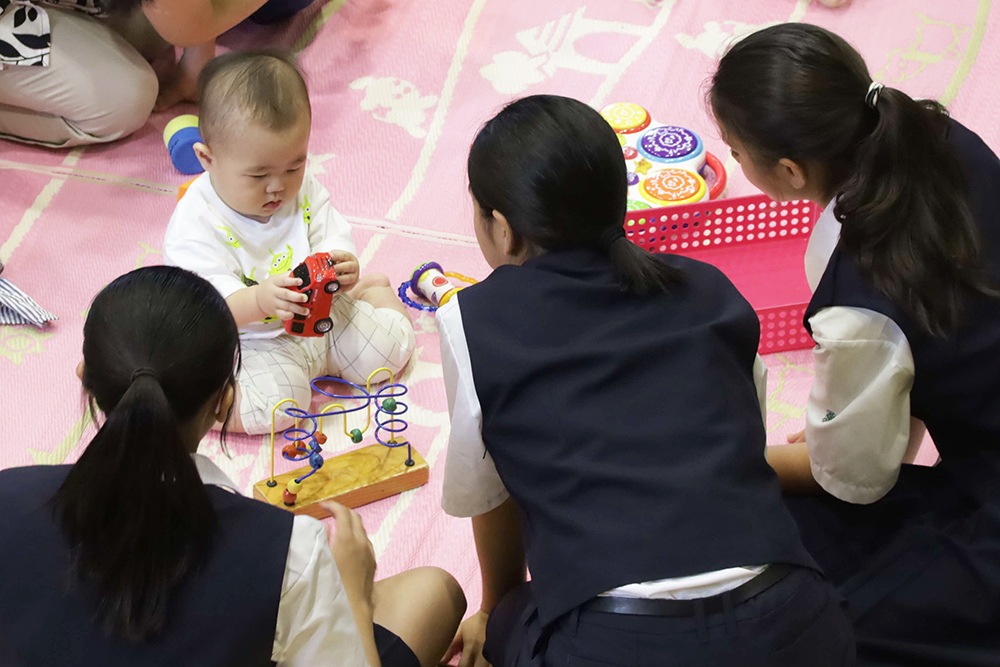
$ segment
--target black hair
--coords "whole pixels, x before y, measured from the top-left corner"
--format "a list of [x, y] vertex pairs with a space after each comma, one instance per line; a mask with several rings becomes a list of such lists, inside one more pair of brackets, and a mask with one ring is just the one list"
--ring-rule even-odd
[[202, 563], [209, 549], [216, 519], [210, 500], [180, 430], [226, 387], [234, 387], [239, 351], [238, 330], [225, 300], [213, 286], [194, 274], [176, 267], [159, 266], [137, 269], [114, 280], [96, 296], [84, 325], [84, 389], [106, 418], [54, 497], [55, 513], [72, 551], [75, 576], [96, 588], [98, 604], [95, 616], [105, 632], [137, 642], [154, 636], [164, 628], [171, 591]]
[[613, 129], [597, 111], [577, 100], [553, 95], [536, 95], [513, 101], [484, 125], [474, 140], [467, 160], [470, 190], [490, 222], [494, 211], [503, 213], [514, 233], [514, 252], [526, 251], [529, 256], [552, 250], [587, 247], [607, 250], [623, 288], [638, 293], [663, 290], [680, 281], [682, 273], [627, 240], [622, 230], [627, 202], [627, 177], [621, 146]]
[[979, 294], [992, 297], [1000, 295], [991, 285], [981, 258], [980, 231], [973, 215], [960, 165], [947, 140], [949, 121], [945, 108], [933, 100], [914, 100], [901, 91], [887, 87], [870, 97], [871, 78], [861, 55], [842, 38], [815, 25], [791, 23], [774, 26], [752, 34], [735, 44], [723, 57], [713, 78], [708, 101], [722, 129], [745, 143], [752, 159], [771, 165], [784, 157], [805, 164], [819, 164], [825, 171], [826, 196], [838, 197], [833, 211], [842, 225], [839, 248], [856, 262], [864, 278], [926, 332], [940, 336], [951, 334], [960, 324], [970, 295]]
[[289, 53], [275, 49], [230, 52], [216, 57], [207, 63], [199, 75], [198, 89], [199, 105], [199, 129], [205, 142], [219, 141], [222, 136], [238, 136], [238, 121], [251, 121], [273, 131], [284, 130], [294, 125], [303, 113], [312, 115], [305, 79], [294, 57]]

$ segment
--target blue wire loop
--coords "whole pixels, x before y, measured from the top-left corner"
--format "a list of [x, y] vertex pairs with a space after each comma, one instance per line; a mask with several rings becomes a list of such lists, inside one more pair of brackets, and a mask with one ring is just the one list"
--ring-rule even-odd
[[398, 296], [403, 303], [415, 309], [422, 310], [426, 312], [435, 312], [438, 308], [438, 307], [428, 303], [423, 303], [415, 301], [408, 294], [412, 292], [412, 280], [407, 280], [401, 284], [398, 290]]
[[[373, 394], [358, 384], [340, 378], [325, 376], [310, 381], [312, 390], [330, 399], [362, 402], [354, 407], [325, 413], [314, 413], [295, 407], [285, 408], [286, 414], [299, 422], [298, 426], [286, 430], [283, 435], [287, 442], [293, 445], [300, 456], [290, 456], [282, 450], [282, 457], [291, 461], [310, 460], [311, 471], [295, 480], [299, 483], [317, 472], [322, 466], [322, 459], [313, 456], [323, 451], [315, 436], [319, 428], [319, 419], [336, 417], [367, 409], [374, 401], [376, 410], [374, 435], [377, 442], [386, 447], [393, 448], [407, 446], [407, 459], [404, 464], [409, 467], [415, 465], [412, 455], [412, 447], [407, 439], [396, 440], [396, 435], [405, 431], [409, 424], [399, 417], [409, 411], [408, 405], [399, 399], [409, 392], [405, 385], [398, 383], [386, 385]], [[361, 395], [332, 393], [317, 385], [326, 382], [333, 382], [349, 386], [358, 391]], [[388, 398], [395, 400], [395, 408], [391, 413], [383, 407]]]

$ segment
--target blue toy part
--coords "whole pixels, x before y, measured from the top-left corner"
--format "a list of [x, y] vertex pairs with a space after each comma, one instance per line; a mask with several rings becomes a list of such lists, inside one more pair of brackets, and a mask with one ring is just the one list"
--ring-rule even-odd
[[[308, 461], [310, 468], [309, 472], [295, 479], [299, 484], [323, 467], [322, 447], [316, 438], [320, 418], [330, 418], [366, 409], [374, 403], [376, 410], [374, 436], [378, 443], [389, 448], [407, 446], [406, 466], [413, 466], [412, 447], [406, 439], [397, 440], [396, 435], [408, 429], [408, 423], [399, 417], [408, 411], [408, 405], [400, 400], [408, 391], [405, 385], [398, 383], [386, 385], [373, 393], [352, 382], [334, 377], [321, 377], [313, 380], [311, 386], [314, 391], [332, 399], [356, 401], [358, 405], [334, 412], [314, 413], [299, 408], [289, 407], [285, 409], [287, 415], [297, 420], [298, 426], [286, 430], [283, 435], [288, 444], [282, 449], [282, 456], [289, 461]], [[335, 394], [318, 387], [319, 382], [333, 382], [349, 386], [361, 394]], [[363, 434], [358, 428], [349, 434], [355, 444], [361, 441]]]
[[179, 171], [184, 174], [193, 175], [202, 173], [204, 170], [194, 151], [194, 144], [203, 142], [198, 126], [198, 119], [195, 115], [186, 114], [175, 118], [168, 123], [164, 131], [164, 140], [173, 165]]

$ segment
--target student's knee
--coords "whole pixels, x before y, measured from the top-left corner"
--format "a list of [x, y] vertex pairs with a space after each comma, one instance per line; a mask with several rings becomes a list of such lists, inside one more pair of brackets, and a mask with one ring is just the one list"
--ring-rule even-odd
[[440, 606], [440, 611], [454, 621], [456, 627], [464, 615], [467, 608], [467, 601], [463, 589], [457, 580], [448, 572], [440, 568], [430, 566], [419, 568], [416, 572], [420, 574], [428, 593], [428, 597], [437, 601]]

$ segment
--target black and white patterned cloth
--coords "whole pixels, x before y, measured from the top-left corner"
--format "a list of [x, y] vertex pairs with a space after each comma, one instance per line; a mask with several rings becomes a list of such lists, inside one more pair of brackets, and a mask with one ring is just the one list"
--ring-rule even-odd
[[[42, 308], [32, 299], [8, 280], [0, 276], [0, 325], [12, 325], [31, 324], [42, 328], [47, 322], [57, 319], [56, 316]], [[0, 261], [0, 275], [3, 271], [3, 263]]]
[[[48, 15], [42, 4], [25, 0], [0, 0], [0, 69], [10, 65], [33, 66], [49, 66], [51, 33]], [[106, 14], [100, 0], [45, 0], [44, 5], [69, 9], [94, 16]]]

